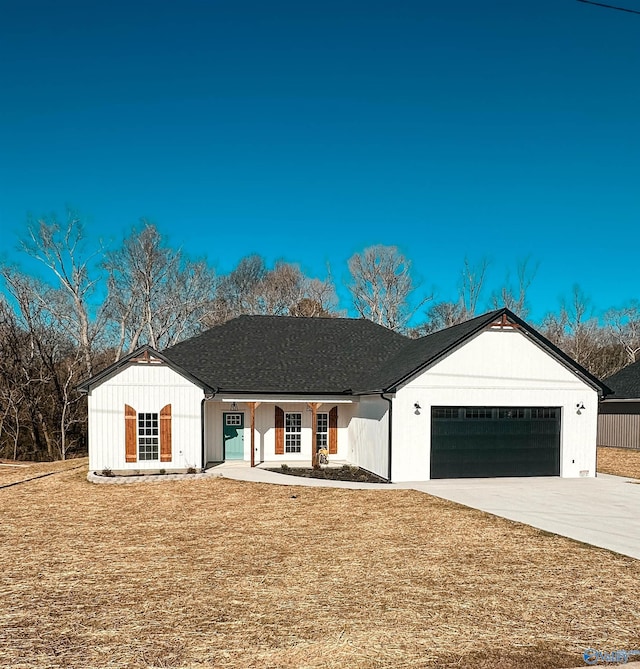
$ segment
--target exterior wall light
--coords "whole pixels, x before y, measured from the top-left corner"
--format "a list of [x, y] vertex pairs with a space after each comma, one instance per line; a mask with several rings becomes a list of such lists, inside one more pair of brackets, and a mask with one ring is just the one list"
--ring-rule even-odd
[[421, 407], [419, 403], [417, 401], [415, 404], [414, 402], [415, 413], [416, 415], [420, 415]]
[[584, 403], [580, 402], [576, 404], [576, 406], [577, 412], [576, 410], [577, 415], [581, 415], [582, 411], [586, 410], [585, 409]]

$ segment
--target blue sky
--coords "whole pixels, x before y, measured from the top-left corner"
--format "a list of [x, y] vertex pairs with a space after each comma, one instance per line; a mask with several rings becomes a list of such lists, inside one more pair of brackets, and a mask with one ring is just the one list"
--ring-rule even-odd
[[[221, 272], [230, 271], [241, 257], [251, 253], [298, 262], [310, 275], [323, 276], [328, 262], [337, 283], [345, 279], [347, 257], [371, 244], [397, 245], [412, 261], [417, 276], [442, 299], [453, 299], [464, 258], [491, 260], [485, 301], [519, 259], [529, 256], [540, 265], [529, 295], [533, 320], [556, 308], [577, 282], [599, 310], [639, 297], [637, 256], [640, 233], [640, 17], [571, 0], [433, 2], [429, 0], [265, 2], [201, 0], [113, 2], [0, 0], [0, 257], [11, 259], [27, 218], [73, 206], [87, 217], [90, 235], [118, 242], [142, 216], [156, 223], [172, 245], [206, 258]], [[640, 0], [626, 0], [625, 6], [640, 10]]]

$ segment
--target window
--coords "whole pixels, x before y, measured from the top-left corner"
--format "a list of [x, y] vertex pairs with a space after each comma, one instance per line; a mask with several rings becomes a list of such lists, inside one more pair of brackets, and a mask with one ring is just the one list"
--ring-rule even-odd
[[534, 419], [557, 419], [557, 408], [531, 408], [531, 417]]
[[437, 407], [433, 409], [433, 418], [452, 419], [457, 419], [459, 416], [459, 407]]
[[465, 419], [492, 419], [492, 408], [466, 408], [465, 413]]
[[237, 414], [226, 414], [225, 418], [227, 426], [242, 426], [242, 414]]
[[147, 460], [158, 460], [159, 448], [159, 417], [158, 413], [138, 413], [138, 448], [139, 454], [138, 458], [140, 461]]
[[500, 419], [525, 419], [525, 408], [500, 408], [498, 413]]
[[301, 413], [285, 413], [285, 453], [301, 453]]
[[328, 449], [328, 437], [329, 413], [317, 413], [316, 432], [316, 450], [324, 449]]

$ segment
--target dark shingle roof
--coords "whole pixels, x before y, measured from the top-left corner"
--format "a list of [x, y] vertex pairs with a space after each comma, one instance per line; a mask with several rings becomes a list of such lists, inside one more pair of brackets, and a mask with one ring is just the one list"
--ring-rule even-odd
[[627, 366], [605, 380], [606, 385], [614, 392], [609, 399], [613, 400], [618, 399], [636, 399], [640, 398], [640, 360]]
[[210, 386], [223, 391], [301, 393], [343, 393], [361, 385], [363, 378], [403, 347], [409, 340], [405, 337], [364, 319], [324, 318], [302, 318], [271, 316], [241, 316], [163, 351], [164, 356]]
[[[460, 346], [503, 314], [526, 335], [591, 386], [606, 394], [611, 390], [506, 308], [500, 309], [415, 340], [410, 339], [365, 319], [331, 318], [302, 318], [275, 316], [241, 316], [163, 351], [159, 357], [203, 387], [205, 391], [249, 393], [335, 394], [392, 391], [411, 376], [433, 364]], [[112, 374], [137, 355], [139, 350], [77, 387], [85, 392]], [[634, 397], [640, 397], [640, 368], [636, 368], [636, 377], [625, 388]], [[620, 374], [636, 367], [632, 365]]]

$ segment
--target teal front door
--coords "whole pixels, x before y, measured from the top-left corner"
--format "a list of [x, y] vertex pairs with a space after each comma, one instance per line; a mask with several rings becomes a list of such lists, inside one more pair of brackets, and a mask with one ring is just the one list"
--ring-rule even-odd
[[224, 460], [240, 460], [244, 459], [244, 414], [236, 412], [224, 413], [223, 414], [224, 444]]

